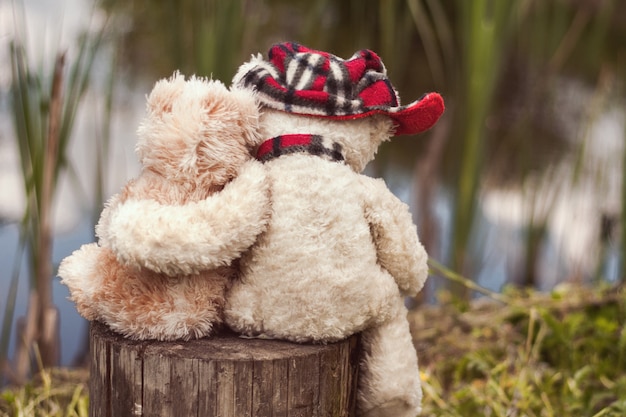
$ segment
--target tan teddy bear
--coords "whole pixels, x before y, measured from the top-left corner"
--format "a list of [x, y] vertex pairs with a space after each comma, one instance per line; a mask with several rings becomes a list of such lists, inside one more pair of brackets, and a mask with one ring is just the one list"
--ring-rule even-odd
[[[193, 77], [188, 80], [176, 72], [170, 79], [158, 81], [147, 100], [147, 114], [139, 128], [136, 150], [142, 165], [141, 175], [127, 184], [124, 189], [107, 203], [96, 229], [100, 244], [86, 244], [62, 261], [58, 271], [80, 314], [90, 320], [98, 320], [130, 338], [167, 340], [197, 338], [209, 335], [223, 322], [224, 295], [237, 271], [230, 263], [255, 241], [257, 235], [263, 230], [269, 214], [268, 184], [261, 164], [251, 158], [250, 149], [258, 140], [258, 109], [253, 92], [241, 89], [228, 90], [221, 82]], [[167, 219], [158, 209], [163, 204], [187, 208], [185, 215]], [[222, 241], [227, 238], [236, 241], [231, 246], [220, 246], [219, 254], [212, 250], [216, 239]], [[141, 259], [141, 253], [155, 253], [160, 256], [158, 268], [151, 258]], [[176, 248], [162, 257], [160, 247]], [[189, 233], [181, 234], [181, 229], [189, 229]], [[210, 266], [199, 268], [200, 262]]]
[[[254, 90], [261, 105], [260, 130], [263, 140], [257, 148], [257, 158], [264, 163], [271, 190], [271, 218], [267, 228], [240, 260], [240, 275], [227, 294], [226, 323], [233, 329], [249, 337], [279, 338], [300, 342], [333, 342], [362, 332], [363, 355], [359, 377], [358, 415], [362, 417], [414, 417], [420, 410], [422, 397], [417, 358], [407, 320], [403, 297], [418, 294], [428, 276], [427, 255], [419, 241], [408, 207], [392, 194], [383, 182], [360, 174], [368, 162], [372, 160], [380, 144], [394, 135], [420, 133], [434, 125], [444, 110], [443, 100], [437, 93], [431, 93], [403, 107], [379, 57], [372, 51], [362, 50], [347, 60], [293, 43], [282, 43], [271, 47], [267, 61], [258, 55], [242, 66], [234, 79], [234, 86]], [[160, 206], [169, 219], [186, 215], [187, 207]], [[155, 268], [161, 268], [160, 256], [144, 252], [139, 258], [156, 260]], [[191, 233], [193, 229], [187, 226], [181, 233]]]

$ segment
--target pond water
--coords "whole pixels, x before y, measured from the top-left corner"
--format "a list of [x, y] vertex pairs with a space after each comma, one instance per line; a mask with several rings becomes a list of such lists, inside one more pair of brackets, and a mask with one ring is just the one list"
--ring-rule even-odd
[[[548, 289], [567, 278], [578, 275], [592, 276], [599, 260], [603, 259], [604, 276], [610, 280], [616, 279], [618, 257], [616, 241], [611, 241], [602, 255], [589, 249], [596, 248], [602, 225], [601, 218], [620, 216], [621, 170], [624, 141], [624, 104], [617, 102], [592, 122], [585, 137], [578, 132], [572, 132], [573, 147], [586, 139], [588, 151], [580, 168], [582, 175], [576, 184], [564, 186], [563, 178], [572, 178], [571, 170], [578, 166], [576, 160], [566, 157], [552, 168], [553, 175], [530, 178], [524, 189], [483, 188], [477, 215], [476, 261], [480, 266], [477, 279], [480, 284], [493, 290], [500, 290], [509, 272], [522, 262], [518, 255], [523, 245], [523, 232], [530, 216], [540, 210], [528, 201], [543, 204], [550, 200], [555, 207], [548, 223], [547, 239], [542, 248], [539, 265], [540, 289]], [[55, 265], [81, 245], [93, 241], [93, 226], [89, 210], [95, 174], [93, 169], [96, 156], [93, 144], [102, 120], [103, 94], [96, 88], [88, 93], [80, 110], [70, 151], [70, 158], [78, 175], [78, 187], [67, 177], [62, 177], [54, 208], [55, 230], [53, 261]], [[12, 135], [8, 99], [9, 74], [8, 43], [14, 33], [12, 2], [0, 1], [0, 218], [3, 222], [0, 226], [0, 304], [5, 302], [17, 254], [18, 228], [15, 222], [21, 215], [24, 205], [19, 163]], [[106, 182], [107, 196], [117, 192], [127, 180], [140, 172], [133, 151], [136, 127], [144, 109], [144, 98], [155, 80], [126, 84], [122, 77], [116, 87], [116, 100], [112, 123], [112, 143]], [[88, 3], [83, 0], [63, 0], [63, 7], [50, 0], [30, 0], [24, 2], [28, 25], [20, 30], [27, 32], [31, 51], [54, 51], [54, 41], [66, 46], [85, 26], [85, 17], [91, 13]], [[62, 365], [70, 365], [84, 342], [86, 323], [77, 313], [72, 303], [67, 300], [68, 291], [54, 278], [54, 300], [61, 313]], [[452, 197], [449, 190], [440, 187], [432, 204], [441, 238], [436, 250], [443, 260], [449, 252], [452, 216]], [[411, 171], [390, 167], [382, 173], [392, 190], [415, 211]], [[563, 80], [563, 106], [576, 108], [569, 114], [565, 111], [563, 117], [575, 118], [581, 103], [594, 93], [587, 88], [569, 80]], [[25, 257], [22, 257], [20, 282], [14, 319], [25, 316], [28, 296], [28, 270]], [[4, 318], [4, 304], [0, 305], [0, 323]], [[15, 343], [12, 337], [9, 354], [12, 358]], [[431, 283], [431, 294], [438, 283]]]

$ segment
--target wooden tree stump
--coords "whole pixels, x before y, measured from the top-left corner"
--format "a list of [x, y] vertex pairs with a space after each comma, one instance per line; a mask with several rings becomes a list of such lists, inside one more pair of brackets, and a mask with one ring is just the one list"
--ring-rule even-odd
[[133, 341], [111, 331], [103, 324], [95, 322], [91, 325], [90, 342], [91, 373], [90, 378], [90, 417], [158, 416], [205, 417], [292, 417], [319, 416], [354, 417], [358, 368], [359, 337], [355, 336], [338, 343], [323, 345], [305, 345], [273, 340], [243, 339], [231, 334], [184, 342]]

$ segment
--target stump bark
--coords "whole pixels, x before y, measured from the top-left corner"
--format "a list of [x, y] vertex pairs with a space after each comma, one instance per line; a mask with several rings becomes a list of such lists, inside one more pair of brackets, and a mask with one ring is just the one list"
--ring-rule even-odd
[[93, 322], [90, 333], [90, 417], [158, 416], [205, 417], [353, 417], [355, 410], [359, 354], [359, 337], [355, 336], [341, 342], [324, 345], [297, 344], [275, 340], [243, 339], [231, 334], [184, 342], [133, 341], [111, 331], [104, 324]]

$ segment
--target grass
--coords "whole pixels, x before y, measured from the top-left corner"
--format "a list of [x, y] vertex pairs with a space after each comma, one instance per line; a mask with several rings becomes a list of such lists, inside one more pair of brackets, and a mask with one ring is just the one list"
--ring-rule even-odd
[[[626, 414], [626, 288], [609, 286], [588, 287], [563, 285], [548, 294], [528, 290], [508, 289], [494, 299], [486, 296], [470, 304], [459, 304], [448, 293], [441, 294], [441, 305], [423, 307], [411, 313], [410, 318], [420, 363], [424, 393], [424, 416], [622, 416]], [[467, 279], [468, 290], [476, 290], [476, 285]], [[464, 278], [454, 274], [453, 281], [463, 283]]]
[[[450, 280], [484, 296], [470, 303], [457, 303], [449, 293], [441, 293], [439, 305], [423, 306], [411, 311], [409, 317], [419, 358], [424, 395], [422, 416], [470, 417], [474, 416], [587, 417], [626, 416], [626, 287], [605, 285], [593, 287], [562, 285], [548, 294], [529, 290], [509, 289], [497, 294], [478, 286], [473, 282], [433, 262], [434, 279]], [[0, 394], [0, 416], [86, 416], [88, 407], [87, 370], [54, 370], [42, 372], [31, 382], [20, 388], [9, 388]]]
[[0, 416], [5, 417], [13, 416], [54, 417], [88, 417], [88, 396], [87, 387], [88, 373], [84, 370], [49, 369], [43, 371], [27, 384], [18, 388], [7, 389], [0, 394]]

